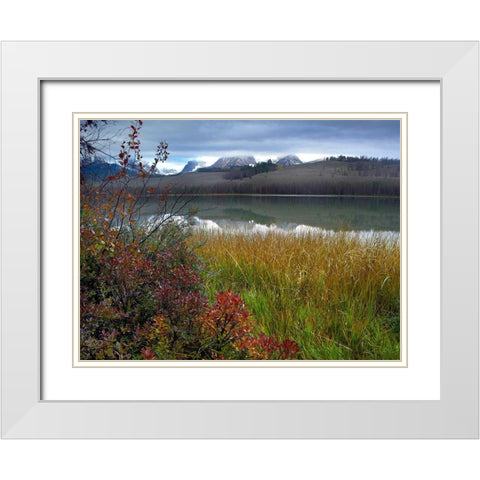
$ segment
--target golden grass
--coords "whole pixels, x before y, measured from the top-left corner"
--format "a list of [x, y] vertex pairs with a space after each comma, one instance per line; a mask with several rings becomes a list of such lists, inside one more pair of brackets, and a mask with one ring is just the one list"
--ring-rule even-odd
[[398, 239], [386, 239], [379, 235], [363, 238], [343, 232], [331, 233], [280, 234], [275, 232], [264, 233], [212, 232], [199, 231], [193, 234], [192, 241], [199, 246], [198, 253], [208, 263], [207, 288], [212, 296], [216, 292], [228, 289], [241, 294], [256, 319], [258, 330], [281, 339], [289, 338], [300, 344], [304, 359], [399, 359], [400, 252]]

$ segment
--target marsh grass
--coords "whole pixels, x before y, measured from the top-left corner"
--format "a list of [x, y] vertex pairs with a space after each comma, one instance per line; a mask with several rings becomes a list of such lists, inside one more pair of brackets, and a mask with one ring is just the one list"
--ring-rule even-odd
[[229, 289], [241, 295], [256, 320], [258, 332], [276, 336], [281, 340], [288, 338], [300, 344], [303, 359], [351, 360], [355, 359], [372, 360], [399, 359], [400, 323], [400, 251], [398, 239], [386, 238], [374, 234], [367, 238], [342, 232], [331, 234], [305, 233], [300, 235], [294, 234], [196, 231], [191, 239], [198, 247], [198, 253], [208, 263], [206, 282], [209, 296], [213, 299], [215, 292]]

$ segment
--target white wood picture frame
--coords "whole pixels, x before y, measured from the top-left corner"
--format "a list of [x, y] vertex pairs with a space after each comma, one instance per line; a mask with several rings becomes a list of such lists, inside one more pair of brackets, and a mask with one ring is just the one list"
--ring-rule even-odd
[[[478, 273], [478, 159], [479, 121], [478, 42], [3, 42], [2, 50], [2, 438], [478, 438]], [[281, 81], [439, 81], [441, 86], [441, 273], [441, 399], [434, 401], [45, 401], [40, 398], [41, 382], [40, 348], [41, 340], [41, 109], [40, 86], [44, 80], [88, 81], [97, 80], [154, 80], [185, 81], [192, 80], [245, 81], [258, 80]], [[135, 64], [121, 61], [133, 55], [138, 59]]]

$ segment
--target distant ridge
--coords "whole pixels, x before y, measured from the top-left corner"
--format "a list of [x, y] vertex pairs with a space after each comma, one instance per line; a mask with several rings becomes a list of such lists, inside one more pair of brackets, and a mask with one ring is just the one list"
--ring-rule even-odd
[[[91, 178], [95, 180], [103, 180], [110, 176], [116, 175], [121, 172], [123, 167], [116, 163], [107, 162], [100, 158], [96, 157], [95, 159], [86, 162], [82, 162], [80, 170], [82, 176]], [[137, 175], [138, 171], [130, 167], [127, 167], [126, 175]]]
[[[111, 176], [114, 176], [121, 173], [124, 167], [115, 162], [109, 162], [100, 157], [95, 157], [93, 160], [81, 161], [80, 172], [83, 177], [98, 181], [99, 180], [104, 180]], [[134, 177], [138, 176], [139, 168], [137, 164], [132, 163], [125, 168], [125, 175]], [[151, 173], [152, 177], [173, 175], [177, 173], [176, 170], [170, 169], [165, 169], [162, 171], [157, 170]]]

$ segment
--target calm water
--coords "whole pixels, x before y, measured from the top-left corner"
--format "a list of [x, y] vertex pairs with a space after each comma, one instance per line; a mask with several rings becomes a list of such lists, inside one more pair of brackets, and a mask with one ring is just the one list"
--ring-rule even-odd
[[[190, 196], [179, 200], [177, 206], [188, 201], [188, 206], [197, 209], [195, 216], [202, 220], [210, 220], [222, 226], [232, 226], [253, 223], [266, 226], [275, 225], [281, 227], [296, 225], [304, 225], [332, 230], [379, 231], [391, 231], [398, 232], [400, 227], [400, 200], [396, 198], [364, 197], [302, 196], [242, 195], [224, 195], [220, 196]], [[142, 211], [143, 216], [148, 217], [156, 213], [156, 204], [152, 201], [145, 206]], [[168, 200], [173, 209], [174, 196]]]

